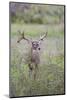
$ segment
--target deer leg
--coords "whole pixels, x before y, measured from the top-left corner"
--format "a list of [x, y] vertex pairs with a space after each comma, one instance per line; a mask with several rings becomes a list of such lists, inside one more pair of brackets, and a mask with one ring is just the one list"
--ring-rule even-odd
[[37, 75], [38, 69], [38, 64], [35, 64], [34, 76], [34, 80], [35, 80]]
[[32, 74], [33, 68], [32, 64], [27, 65], [29, 66], [29, 77], [32, 78]]

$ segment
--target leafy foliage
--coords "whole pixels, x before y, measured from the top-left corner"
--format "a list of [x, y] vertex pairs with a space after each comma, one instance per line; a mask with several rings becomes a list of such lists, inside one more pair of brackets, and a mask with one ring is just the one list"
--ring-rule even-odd
[[38, 5], [34, 4], [36, 5], [32, 4], [28, 4], [16, 3], [11, 3], [10, 5], [11, 15], [11, 19], [12, 23], [16, 23], [14, 22], [19, 23], [23, 23], [21, 24], [25, 23], [29, 23], [27, 24], [32, 23], [35, 24], [33, 23], [40, 24], [50, 24], [59, 23], [64, 21], [64, 6], [50, 5]]

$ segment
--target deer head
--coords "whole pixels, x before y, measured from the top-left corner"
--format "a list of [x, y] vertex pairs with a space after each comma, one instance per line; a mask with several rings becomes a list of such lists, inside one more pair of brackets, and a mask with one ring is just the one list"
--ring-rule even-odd
[[40, 36], [40, 39], [36, 41], [26, 38], [24, 34], [24, 31], [21, 33], [19, 30], [20, 36], [17, 42], [18, 43], [23, 39], [27, 41], [27, 42], [32, 44], [32, 49], [34, 50], [38, 50], [36, 49], [40, 50], [40, 44], [44, 39], [44, 37], [45, 39], [47, 35], [47, 31], [44, 35]]

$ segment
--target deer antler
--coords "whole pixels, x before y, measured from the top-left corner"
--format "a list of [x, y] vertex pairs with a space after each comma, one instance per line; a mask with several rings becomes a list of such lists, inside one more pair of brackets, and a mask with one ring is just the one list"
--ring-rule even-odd
[[18, 30], [19, 34], [20, 32], [21, 34], [17, 42], [19, 43], [22, 39], [27, 40], [29, 42], [31, 41], [24, 36], [24, 30], [22, 33], [19, 31]]
[[47, 32], [42, 36], [41, 36], [39, 41], [41, 41], [47, 36]]
[[23, 34], [22, 36], [23, 32], [22, 34], [19, 30], [18, 32], [20, 35], [17, 42], [19, 43], [23, 38]]

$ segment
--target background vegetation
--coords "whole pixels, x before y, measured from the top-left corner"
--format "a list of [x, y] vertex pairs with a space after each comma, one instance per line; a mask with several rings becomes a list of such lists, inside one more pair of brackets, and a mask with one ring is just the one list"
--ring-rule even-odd
[[[60, 94], [64, 94], [64, 6], [50, 5], [40, 5], [15, 3], [10, 3], [10, 9], [11, 27], [11, 58], [10, 75], [10, 95], [11, 97], [22, 96], [26, 96], [43, 95], [47, 95]], [[26, 41], [22, 40], [19, 45], [17, 42], [17, 40], [19, 36], [18, 30], [24, 31], [22, 30], [24, 30], [26, 37], [34, 39], [37, 39], [41, 36], [40, 35], [47, 31], [48, 32], [47, 39], [46, 37], [41, 45], [40, 57], [41, 59], [37, 76], [36, 80], [31, 79], [29, 76], [29, 71], [27, 61], [29, 58], [28, 54], [30, 47], [27, 43]]]
[[11, 3], [10, 10], [11, 8], [11, 22], [16, 23], [14, 22], [19, 23], [23, 23], [21, 24], [27, 23], [25, 24], [29, 23], [44, 24], [54, 24], [52, 23], [56, 24], [54, 23], [60, 23], [64, 21], [64, 7], [63, 6], [49, 5], [44, 5], [46, 6], [42, 5], [30, 4], [14, 3]]

